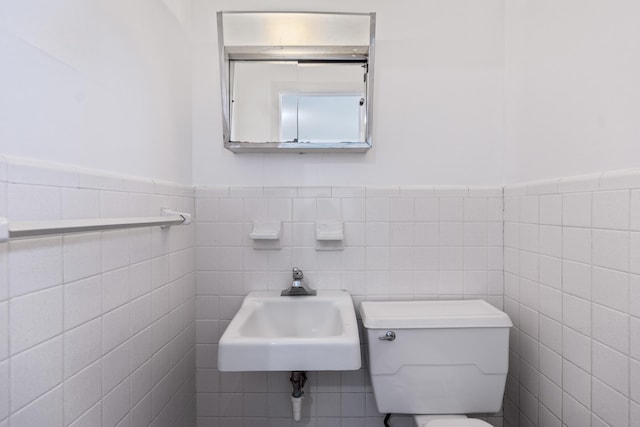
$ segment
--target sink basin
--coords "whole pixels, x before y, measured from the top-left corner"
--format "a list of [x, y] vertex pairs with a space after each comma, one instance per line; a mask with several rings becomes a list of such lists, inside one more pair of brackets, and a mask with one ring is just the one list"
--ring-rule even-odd
[[246, 296], [239, 310], [220, 339], [218, 347], [218, 370], [223, 371], [289, 371], [356, 370], [361, 367], [360, 344], [354, 306], [350, 294], [345, 291], [318, 291], [317, 296], [280, 296], [280, 291], [254, 291]]

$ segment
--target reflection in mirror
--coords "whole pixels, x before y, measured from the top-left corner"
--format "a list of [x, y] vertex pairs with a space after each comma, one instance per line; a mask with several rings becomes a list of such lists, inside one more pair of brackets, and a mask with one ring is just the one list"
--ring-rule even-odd
[[372, 77], [374, 14], [234, 12], [219, 12], [218, 16], [225, 146], [235, 152], [278, 151], [285, 149], [296, 152], [339, 150], [364, 152], [371, 147]]
[[364, 125], [365, 70], [363, 63], [328, 63], [310, 62], [306, 63], [278, 61], [233, 61], [231, 70], [233, 85], [231, 89], [231, 137], [232, 141], [307, 143], [325, 143], [364, 142]]

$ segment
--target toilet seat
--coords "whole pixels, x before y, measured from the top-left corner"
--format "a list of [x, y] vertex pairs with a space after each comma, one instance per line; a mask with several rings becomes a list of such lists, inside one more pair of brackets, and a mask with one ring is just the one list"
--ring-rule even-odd
[[491, 424], [479, 419], [468, 418], [462, 415], [414, 415], [414, 421], [418, 427], [491, 427]]

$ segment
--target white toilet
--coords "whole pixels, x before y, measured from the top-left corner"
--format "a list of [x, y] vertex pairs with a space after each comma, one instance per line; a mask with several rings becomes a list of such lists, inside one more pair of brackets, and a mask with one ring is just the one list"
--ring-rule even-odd
[[378, 409], [381, 413], [396, 414], [413, 414], [417, 427], [477, 427], [490, 425], [482, 420], [466, 418], [465, 413], [494, 413], [500, 411], [508, 368], [508, 350], [509, 328], [513, 325], [506, 314], [482, 300], [462, 300], [458, 301], [364, 301], [360, 307], [360, 313], [367, 332], [371, 381]]

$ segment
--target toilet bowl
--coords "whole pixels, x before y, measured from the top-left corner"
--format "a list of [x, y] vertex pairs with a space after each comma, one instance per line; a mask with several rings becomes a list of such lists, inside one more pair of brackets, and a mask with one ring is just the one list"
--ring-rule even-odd
[[367, 332], [370, 376], [377, 407], [380, 413], [412, 414], [417, 427], [486, 427], [491, 425], [481, 420], [468, 418], [463, 414], [476, 413], [497, 413], [501, 408], [508, 367], [508, 350], [509, 328], [513, 325], [506, 314], [482, 300], [466, 300], [462, 301], [366, 301], [360, 304], [360, 313]]
[[491, 427], [491, 425], [483, 420], [468, 418], [466, 416], [454, 415], [415, 415], [414, 420], [417, 427]]

